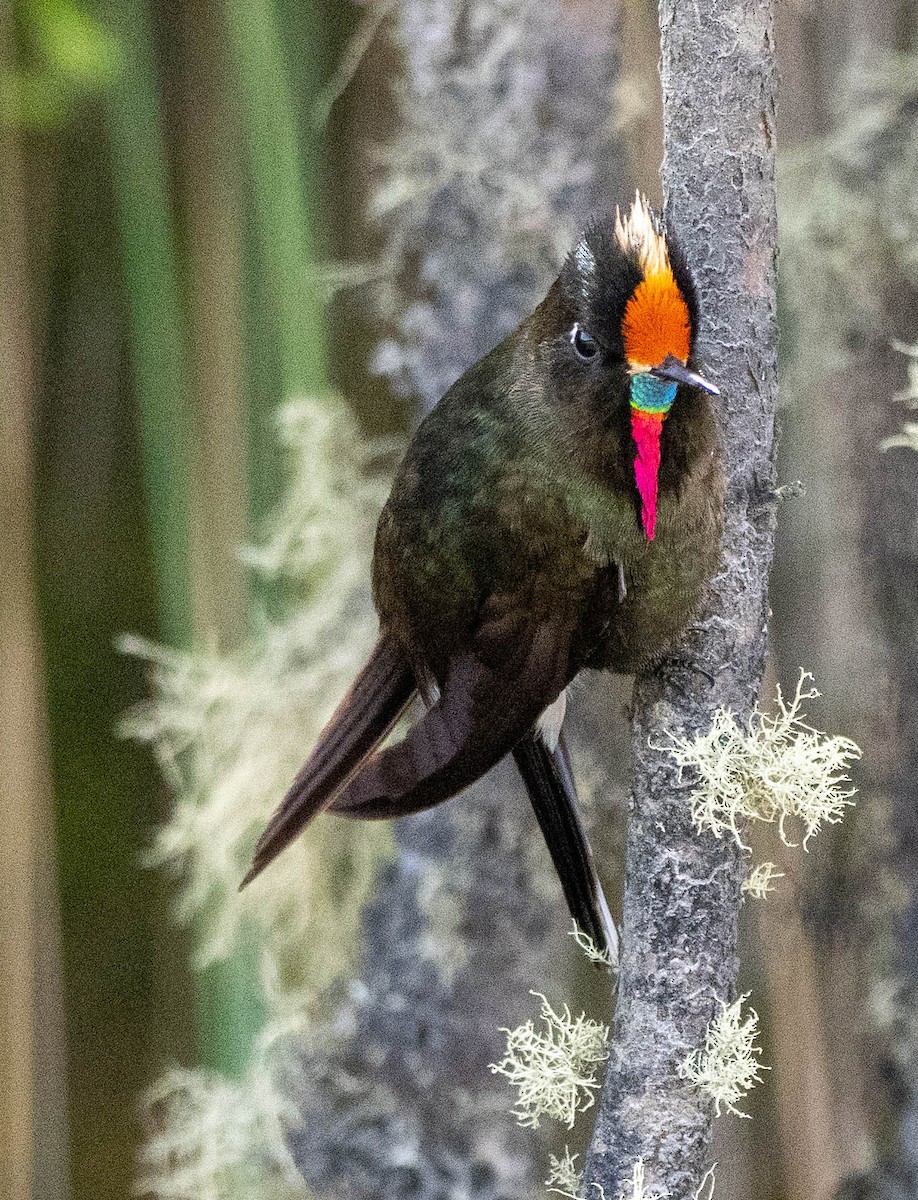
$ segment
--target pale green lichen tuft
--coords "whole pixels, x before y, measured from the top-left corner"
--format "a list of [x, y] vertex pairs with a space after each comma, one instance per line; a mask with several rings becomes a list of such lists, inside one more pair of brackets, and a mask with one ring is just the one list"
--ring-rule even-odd
[[532, 1019], [513, 1030], [505, 1029], [507, 1044], [505, 1056], [490, 1069], [507, 1077], [519, 1094], [513, 1112], [521, 1126], [537, 1128], [542, 1115], [561, 1121], [571, 1128], [578, 1112], [585, 1111], [594, 1103], [594, 1092], [599, 1086], [596, 1079], [597, 1066], [608, 1058], [608, 1027], [581, 1014], [575, 1020], [566, 1005], [561, 1015], [553, 1011], [543, 994], [531, 992], [541, 1000], [540, 1018], [545, 1030], [537, 1031]]
[[692, 819], [699, 832], [708, 831], [718, 837], [731, 834], [743, 849], [748, 849], [740, 825], [747, 820], [777, 823], [782, 841], [792, 847], [790, 830], [795, 822], [802, 827], [804, 848], [823, 823], [840, 822], [856, 791], [847, 773], [851, 763], [861, 757], [860, 748], [848, 738], [823, 734], [803, 723], [802, 703], [819, 695], [815, 688], [804, 686], [813, 677], [802, 671], [792, 700], [788, 705], [778, 687], [776, 712], [771, 716], [756, 708], [744, 729], [732, 713], [722, 708], [716, 711], [709, 732], [692, 740], [672, 735], [667, 749], [682, 769], [692, 768], [699, 780], [690, 797]]
[[613, 958], [610, 950], [602, 951], [596, 946], [595, 942], [586, 932], [581, 929], [575, 920], [569, 934], [591, 963], [604, 968], [613, 975], [618, 969], [618, 963]]
[[894, 401], [901, 403], [912, 409], [918, 409], [918, 344], [912, 345], [895, 340], [892, 344], [894, 349], [907, 357], [907, 386], [893, 396]]
[[713, 1200], [716, 1180], [715, 1175], [716, 1164], [706, 1172], [693, 1196], [693, 1200]]
[[[550, 1173], [545, 1185], [548, 1191], [561, 1196], [568, 1200], [584, 1200], [582, 1189], [583, 1171], [576, 1168], [576, 1160], [579, 1156], [570, 1154], [569, 1147], [565, 1146], [563, 1155], [560, 1159], [554, 1155], [549, 1156]], [[670, 1193], [666, 1190], [660, 1192], [647, 1190], [644, 1159], [640, 1158], [633, 1165], [629, 1194], [619, 1192], [619, 1200], [668, 1200]], [[713, 1200], [715, 1181], [715, 1164], [705, 1174], [691, 1200]], [[593, 1183], [593, 1188], [597, 1191], [598, 1200], [604, 1200], [604, 1192], [601, 1185]]]
[[761, 1071], [767, 1069], [759, 1063], [760, 1048], [755, 1044], [758, 1031], [758, 1017], [756, 1011], [750, 1008], [744, 1020], [741, 1011], [743, 1003], [749, 998], [747, 993], [731, 1004], [720, 1002], [721, 1010], [707, 1028], [704, 1050], [694, 1050], [678, 1065], [677, 1072], [681, 1078], [691, 1081], [714, 1100], [716, 1112], [720, 1116], [722, 1107], [740, 1117], [748, 1117], [736, 1106], [761, 1078]]
[[[648, 1191], [645, 1179], [645, 1165], [643, 1159], [638, 1159], [634, 1165], [628, 1194], [620, 1193], [619, 1200], [669, 1200], [670, 1194], [669, 1190], [657, 1191]], [[712, 1200], [715, 1182], [714, 1166], [706, 1172], [699, 1186], [693, 1194], [692, 1200]]]
[[347, 966], [347, 955], [358, 943], [360, 909], [372, 890], [377, 865], [391, 852], [388, 826], [318, 821], [244, 892], [237, 891], [256, 838], [373, 644], [376, 626], [366, 575], [375, 518], [383, 499], [384, 484], [368, 472], [380, 449], [364, 443], [343, 401], [298, 400], [282, 409], [278, 420], [289, 466], [289, 482], [260, 547], [246, 553], [250, 563], [261, 575], [293, 587], [289, 616], [269, 623], [238, 652], [228, 656], [204, 649], [185, 652], [163, 649], [135, 639], [124, 644], [150, 664], [154, 696], [122, 723], [126, 734], [151, 745], [175, 796], [172, 814], [161, 830], [149, 858], [179, 879], [179, 917], [194, 924], [199, 963], [220, 959], [231, 953], [243, 928], [258, 941], [270, 1009], [289, 1012]]
[[288, 1150], [286, 1135], [299, 1119], [296, 1105], [279, 1088], [279, 1055], [273, 1051], [300, 1032], [289, 1025], [272, 1027], [262, 1035], [251, 1067], [243, 1080], [231, 1081], [210, 1071], [178, 1069], [165, 1074], [145, 1095], [143, 1116], [150, 1132], [141, 1151], [136, 1194], [158, 1200], [309, 1200], [310, 1194]]
[[918, 451], [918, 422], [905, 422], [900, 432], [881, 441], [879, 448], [883, 451], [898, 447], [902, 447]]
[[639, 1159], [634, 1163], [629, 1193], [620, 1193], [619, 1200], [666, 1200], [666, 1193], [648, 1190], [645, 1180], [645, 1165], [643, 1159]]
[[747, 875], [743, 882], [741, 889], [742, 893], [756, 899], [764, 899], [775, 890], [774, 884], [776, 880], [786, 877], [783, 872], [779, 872], [773, 862], [767, 861], [755, 865]]
[[[548, 1191], [564, 1197], [568, 1200], [583, 1200], [582, 1185], [583, 1172], [577, 1169], [575, 1163], [578, 1155], [570, 1155], [569, 1147], [565, 1146], [564, 1155], [560, 1160], [552, 1154], [549, 1159], [550, 1173], [545, 1185]], [[628, 1194], [619, 1193], [619, 1200], [665, 1200], [666, 1193], [648, 1192], [645, 1183], [645, 1169], [643, 1159], [638, 1159], [634, 1165]], [[604, 1190], [600, 1184], [593, 1184], [599, 1200], [604, 1200]]]
[[580, 1200], [580, 1190], [582, 1182], [582, 1171], [576, 1167], [576, 1161], [579, 1155], [572, 1154], [566, 1145], [561, 1159], [554, 1155], [549, 1155], [549, 1177], [545, 1182], [545, 1186], [548, 1191], [566, 1198], [566, 1200]]
[[[918, 344], [910, 345], [894, 341], [893, 347], [908, 357], [908, 378], [906, 387], [893, 397], [894, 401], [901, 403], [912, 409], [918, 408]], [[879, 448], [883, 451], [898, 447], [902, 447], [918, 451], [918, 422], [905, 422], [900, 432], [881, 441]]]
[[300, 583], [321, 596], [323, 620], [347, 619], [355, 590], [365, 587], [367, 557], [377, 517], [388, 491], [388, 478], [373, 467], [394, 457], [402, 445], [398, 439], [365, 440], [343, 400], [333, 397], [320, 400], [308, 398], [285, 404], [275, 417], [279, 440], [286, 456], [288, 484], [276, 508], [266, 521], [261, 542], [242, 551], [243, 559], [264, 577]]

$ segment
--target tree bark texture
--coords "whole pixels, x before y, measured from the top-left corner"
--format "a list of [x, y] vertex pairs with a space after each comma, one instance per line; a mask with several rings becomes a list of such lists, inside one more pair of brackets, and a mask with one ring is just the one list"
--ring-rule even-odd
[[617, 64], [614, 53], [617, 4], [588, 0], [573, 6], [558, 0], [401, 0], [395, 40], [406, 61], [398, 115], [401, 126], [387, 156], [390, 168], [374, 195], [370, 212], [383, 228], [393, 280], [380, 292], [379, 309], [395, 334], [380, 345], [375, 367], [400, 390], [430, 409], [465, 370], [514, 329], [537, 304], [594, 207], [611, 205], [622, 192], [620, 155], [611, 151], [612, 121], [608, 119]]
[[627, 849], [623, 955], [610, 1065], [586, 1166], [584, 1196], [599, 1184], [607, 1198], [628, 1195], [634, 1162], [644, 1159], [648, 1193], [690, 1200], [705, 1173], [714, 1104], [676, 1073], [679, 1062], [702, 1041], [720, 1000], [733, 999], [737, 966], [737, 926], [742, 870], [736, 845], [694, 832], [689, 815], [690, 776], [683, 778], [664, 748], [667, 730], [687, 738], [708, 732], [715, 709], [723, 705], [745, 721], [759, 695], [767, 642], [767, 584], [774, 534], [773, 426], [776, 395], [774, 120], [775, 82], [771, 0], [715, 0], [707, 5], [660, 0], [664, 126], [663, 177], [667, 219], [693, 269], [703, 307], [699, 352], [707, 374], [723, 389], [719, 403], [727, 490], [723, 564], [701, 616], [659, 667], [636, 682], [633, 726], [634, 788]]

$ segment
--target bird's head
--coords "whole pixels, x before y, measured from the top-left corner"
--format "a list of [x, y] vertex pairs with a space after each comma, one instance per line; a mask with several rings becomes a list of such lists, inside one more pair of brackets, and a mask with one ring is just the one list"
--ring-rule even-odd
[[604, 402], [627, 391], [634, 452], [634, 478], [641, 502], [642, 525], [649, 541], [655, 534], [661, 430], [681, 385], [717, 394], [719, 390], [691, 367], [698, 322], [698, 305], [691, 277], [679, 251], [644, 196], [638, 193], [628, 212], [594, 221], [571, 252], [559, 278], [565, 316], [562, 352], [571, 371]]

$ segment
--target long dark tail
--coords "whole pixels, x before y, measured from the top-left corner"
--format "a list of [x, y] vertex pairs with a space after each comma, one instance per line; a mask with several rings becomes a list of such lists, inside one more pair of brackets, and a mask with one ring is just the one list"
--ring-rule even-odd
[[247, 885], [345, 788], [368, 756], [388, 734], [416, 692], [414, 675], [402, 651], [391, 637], [382, 633], [369, 659], [324, 729], [315, 748], [276, 810], [257, 844], [252, 865], [239, 887]]
[[514, 749], [514, 758], [525, 785], [560, 881], [571, 914], [579, 926], [591, 939], [600, 952], [607, 952], [613, 962], [618, 960], [618, 935], [596, 872], [591, 850], [578, 815], [576, 789], [562, 733], [554, 751], [548, 748], [537, 733], [529, 733]]

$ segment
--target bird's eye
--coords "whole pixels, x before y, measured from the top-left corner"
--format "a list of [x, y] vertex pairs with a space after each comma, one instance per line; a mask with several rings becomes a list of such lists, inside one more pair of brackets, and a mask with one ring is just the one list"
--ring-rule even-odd
[[595, 339], [585, 330], [579, 324], [575, 324], [571, 332], [571, 341], [575, 352], [580, 359], [584, 361], [592, 360], [597, 355], [599, 347]]

